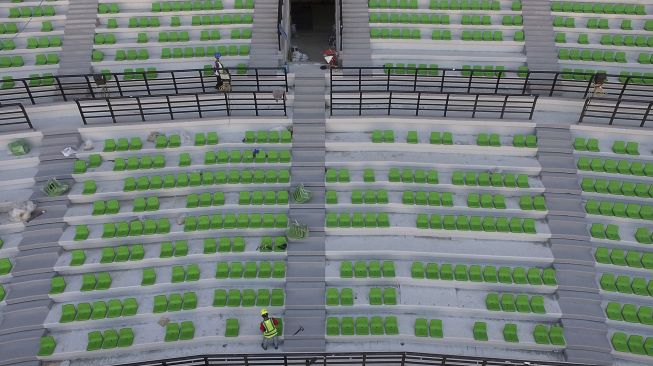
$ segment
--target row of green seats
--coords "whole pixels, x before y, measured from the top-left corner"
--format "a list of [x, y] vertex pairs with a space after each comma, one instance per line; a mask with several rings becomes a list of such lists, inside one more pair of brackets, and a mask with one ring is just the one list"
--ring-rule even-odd
[[9, 8], [9, 18], [22, 18], [43, 17], [56, 16], [56, 11], [54, 6], [48, 6], [39, 6], [31, 7], [27, 6], [18, 8]]
[[13, 266], [11, 260], [8, 258], [0, 258], [0, 276], [6, 275], [10, 273]]
[[333, 168], [327, 168], [325, 175], [325, 179], [327, 183], [337, 183], [335, 182], [344, 183], [349, 183], [350, 179], [349, 170], [347, 169], [339, 169], [337, 170]]
[[[106, 264], [116, 262], [124, 262], [129, 260], [134, 261], [142, 260], [144, 257], [144, 248], [142, 244], [135, 244], [133, 245], [122, 245], [115, 247], [104, 247], [101, 251], [100, 264]], [[82, 265], [85, 261], [85, 255], [83, 250], [73, 250], [72, 255], [71, 266]]]
[[[562, 68], [561, 78], [564, 80], [568, 80], [587, 81], [593, 80], [596, 74], [605, 74], [605, 70], [582, 69], [580, 68], [573, 69], [569, 68]], [[605, 80], [608, 80], [607, 76]]]
[[191, 310], [197, 308], [197, 296], [195, 292], [186, 292], [182, 294], [176, 293], [172, 293], [167, 296], [165, 295], [155, 295], [153, 303], [153, 313], [174, 312], [184, 310]]
[[617, 154], [639, 155], [639, 142], [629, 141], [628, 142], [620, 140], [615, 140], [612, 146], [612, 151]]
[[400, 182], [405, 183], [415, 183], [422, 184], [426, 183], [431, 184], [439, 184], [439, 178], [437, 170], [409, 169], [402, 169], [400, 172], [400, 168], [390, 168], [388, 175], [388, 181], [391, 182], [396, 183]]
[[192, 16], [191, 21], [192, 26], [220, 25], [222, 24], [226, 25], [231, 24], [253, 24], [253, 16], [250, 14], [228, 14], [223, 16], [215, 15], [211, 16], [207, 15], [201, 16]]
[[[188, 31], [184, 31], [176, 32], [173, 31], [169, 32], [159, 32], [158, 37], [158, 42], [186, 42], [190, 41], [190, 37]], [[206, 32], [207, 37], [213, 39], [215, 36], [215, 40], [220, 40], [221, 36], [220, 35], [220, 30], [216, 29], [211, 31], [211, 33], [207, 30], [202, 32], [202, 33]]]
[[181, 138], [179, 134], [171, 134], [169, 137], [164, 134], [157, 134], [155, 138], [155, 148], [159, 149], [166, 148], [176, 148], [181, 146]]
[[212, 164], [241, 163], [289, 163], [291, 159], [291, 154], [290, 150], [269, 150], [265, 151], [257, 149], [255, 156], [253, 150], [233, 150], [229, 151], [223, 150], [215, 151], [207, 151], [204, 155], [204, 164], [208, 165]]
[[547, 314], [544, 305], [544, 297], [541, 295], [532, 295], [529, 300], [529, 295], [525, 294], [505, 294], [489, 293], [486, 297], [486, 308], [491, 311], [517, 312], [526, 313]]
[[171, 279], [171, 283], [175, 283], [197, 281], [200, 279], [200, 269], [198, 264], [190, 264], [185, 267], [182, 265], [177, 265], [172, 267]]
[[363, 213], [359, 212], [349, 213], [341, 213], [339, 214], [332, 212], [326, 214], [326, 227], [331, 228], [389, 228], [390, 224], [389, 215], [386, 213], [375, 213], [371, 212]]
[[627, 61], [625, 52], [618, 52], [597, 50], [581, 49], [569, 49], [563, 48], [558, 50], [558, 58], [561, 60], [593, 61], [596, 62], [611, 62], [626, 63]]
[[609, 26], [608, 19], [593, 18], [589, 18], [585, 26], [589, 29], [609, 29]]
[[[416, 73], [421, 76], [439, 76], [439, 69], [437, 64], [431, 64], [427, 66], [426, 64], [410, 64], [406, 65], [402, 63], [392, 64], [394, 63], [386, 63], [383, 65], [386, 74], [391, 74], [402, 75], [406, 74], [413, 75]], [[449, 40], [450, 38], [450, 31], [449, 33]], [[442, 32], [448, 32], [447, 30]]]
[[[558, 27], [575, 28], [575, 17], [566, 17], [556, 16], [553, 23], [554, 27]], [[587, 28], [592, 29], [609, 29], [608, 19], [593, 19], [595, 18], [587, 20]], [[633, 30], [631, 19], [625, 19], [621, 21], [620, 29], [624, 30]], [[651, 24], [651, 29], [653, 29], [653, 21]]]
[[[118, 214], [120, 207], [119, 200], [113, 199], [106, 201], [101, 200], [93, 202], [92, 211], [92, 215]], [[157, 208], [158, 206], [158, 200], [155, 196], [151, 198], [157, 199]]]
[[250, 45], [222, 45], [220, 46], [199, 47], [173, 48], [174, 49], [166, 48], [162, 48], [161, 59], [178, 58], [183, 58], [204, 57], [212, 55], [218, 52], [225, 56], [244, 56], [249, 54], [250, 50]]
[[598, 139], [594, 138], [575, 137], [573, 144], [574, 150], [581, 151], [599, 152], [600, 151], [598, 143]]
[[454, 194], [450, 192], [431, 192], [419, 191], [415, 192], [411, 191], [404, 191], [402, 195], [402, 203], [412, 205], [412, 204], [421, 205], [425, 205], [436, 206], [453, 207], [454, 204], [453, 199]]
[[96, 168], [101, 165], [103, 160], [99, 154], [91, 154], [88, 161], [83, 160], [79, 159], [74, 162], [73, 167], [73, 174], [81, 174], [85, 173], [89, 169]]
[[149, 51], [146, 49], [130, 49], [128, 50], [116, 50], [115, 61], [128, 61], [141, 60], [145, 60], [149, 59]]
[[[229, 307], [251, 307], [255, 306], [260, 307], [265, 307], [270, 306], [271, 302], [270, 289], [260, 289], [256, 290], [252, 289], [229, 289], [228, 291], [223, 289], [224, 292], [218, 292], [218, 289], [214, 294], [214, 301], [213, 306], [218, 307], [226, 306]], [[272, 292], [273, 300], [275, 305], [284, 300], [279, 298], [279, 291], [282, 295], [282, 289], [273, 289]]]
[[366, 277], [374, 278], [379, 278], [384, 277], [391, 278], [395, 277], [395, 266], [393, 261], [385, 261], [381, 262], [377, 260], [371, 260], [367, 262], [362, 260], [360, 260], [353, 263], [349, 261], [344, 261], [340, 263], [340, 278], [368, 278]]
[[216, 214], [210, 216], [206, 215], [198, 216], [186, 216], [184, 224], [184, 232], [223, 229], [271, 229], [275, 228], [280, 229], [285, 229], [288, 225], [288, 218], [286, 214], [278, 214], [266, 213], [262, 214], [256, 213], [245, 213], [233, 214], [229, 213], [224, 215]]
[[102, 349], [112, 349], [117, 347], [121, 348], [133, 345], [134, 335], [132, 328], [122, 328], [118, 330], [112, 329], [105, 330], [104, 332], [96, 331], [89, 332], [87, 336], [87, 351], [96, 351]]
[[418, 0], [369, 0], [368, 3], [369, 8], [382, 8], [403, 9], [418, 9], [419, 7]]
[[[224, 8], [221, 0], [207, 0], [201, 1], [197, 0], [193, 1], [188, 0], [186, 1], [173, 1], [157, 2], [153, 2], [151, 6], [151, 12], [167, 12], [190, 11], [200, 11], [219, 10], [223, 10]], [[250, 0], [252, 3], [253, 5], [253, 0]]]
[[163, 258], [180, 257], [187, 256], [189, 251], [188, 244], [186, 240], [178, 240], [173, 243], [169, 241], [161, 243], [160, 248], [160, 253], [159, 258]]
[[613, 224], [609, 224], [605, 225], [600, 223], [592, 223], [590, 227], [590, 233], [591, 237], [599, 239], [616, 240], [616, 241], [620, 240], [619, 229], [617, 225]]
[[0, 34], [14, 34], [18, 33], [18, 28], [16, 24], [17, 23], [0, 23]]
[[149, 156], [145, 155], [140, 157], [134, 156], [126, 158], [118, 157], [114, 159], [114, 164], [113, 171], [117, 171], [147, 169], [158, 169], [165, 168], [166, 164], [166, 159], [164, 155], [159, 155]]
[[645, 244], [649, 244], [653, 243], [653, 235], [649, 229], [647, 228], [637, 228], [635, 234], [635, 238], [638, 243]]
[[382, 38], [389, 39], [387, 38], [398, 39], [421, 39], [421, 29], [397, 28], [370, 28], [370, 34], [371, 38]]
[[106, 290], [110, 288], [112, 283], [112, 279], [109, 272], [101, 272], [96, 274], [92, 273], [86, 273], [82, 275], [82, 284], [80, 288], [81, 292], [97, 290]]
[[609, 302], [605, 308], [605, 312], [608, 319], [616, 321], [623, 321], [631, 323], [639, 323], [645, 325], [653, 325], [653, 307], [647, 306], [639, 306], [632, 304], [623, 304], [615, 302]]
[[413, 13], [391, 13], [384, 12], [380, 13], [370, 13], [369, 19], [370, 23], [400, 23], [423, 24], [437, 24], [446, 25], [450, 24], [450, 17], [446, 14], [435, 14]]
[[243, 142], [248, 143], [290, 143], [292, 139], [292, 135], [290, 131], [285, 129], [281, 131], [275, 131], [259, 130], [255, 131], [249, 130], [245, 132], [245, 136]]
[[231, 279], [240, 278], [268, 278], [284, 278], [286, 274], [286, 266], [285, 262], [279, 261], [271, 263], [266, 261], [254, 262], [249, 261], [244, 263], [242, 262], [218, 262], [216, 265], [216, 271], [215, 278], [220, 279], [233, 278]]
[[641, 296], [653, 296], [653, 280], [648, 280], [642, 277], [638, 277], [632, 278], [625, 275], [616, 275], [612, 273], [603, 273], [600, 279], [600, 286], [602, 290], [610, 292], [618, 292], [624, 294], [633, 294]]
[[586, 177], [581, 180], [581, 187], [584, 192], [593, 192], [605, 194], [622, 195], [632, 197], [638, 196], [636, 197], [646, 198], [653, 197], [653, 186], [645, 183], [637, 183], [626, 181], [612, 180], [598, 179]]
[[142, 149], [143, 144], [140, 137], [133, 137], [129, 138], [105, 139], [102, 152], [113, 152], [117, 151], [138, 150]]
[[352, 335], [398, 335], [399, 333], [397, 319], [395, 316], [388, 316], [384, 318], [380, 316], [372, 316], [371, 318], [363, 317], [356, 317], [355, 322], [353, 317], [344, 317], [340, 318], [334, 317], [328, 317], [326, 327], [327, 336]]
[[648, 37], [640, 35], [602, 35], [599, 42], [603, 45], [625, 46], [648, 47], [653, 47], [653, 37]]
[[501, 146], [500, 135], [496, 133], [486, 134], [488, 133], [479, 133], [476, 138], [476, 142], [478, 146], [486, 146], [499, 147]]
[[529, 188], [528, 176], [526, 174], [500, 173], [478, 172], [466, 172], [454, 171], [452, 175], [452, 184], [456, 185], [481, 186], [505, 187], [514, 188]]
[[463, 65], [461, 71], [460, 70], [461, 75], [467, 77], [471, 76], [478, 77], [500, 77], [505, 75], [505, 66], [481, 65]]
[[353, 299], [354, 297], [352, 288], [343, 288], [340, 290], [336, 288], [327, 288], [325, 296], [326, 296], [325, 302], [327, 306], [336, 306], [340, 305], [347, 306], [353, 306]]
[[[209, 254], [231, 252], [245, 252], [245, 240], [241, 237], [235, 237], [231, 238], [227, 237], [220, 237], [219, 239], [213, 238], [207, 238], [203, 240], [203, 254]], [[262, 243], [264, 239], [266, 238], [262, 238]]]
[[138, 197], [134, 199], [133, 204], [133, 212], [137, 212], [154, 211], [158, 210], [160, 205], [158, 197], [151, 196], [153, 197]]
[[547, 210], [545, 202], [545, 198], [542, 196], [537, 196], [533, 197], [529, 196], [521, 196], [520, 198], [519, 205], [522, 210], [534, 210], [543, 211]]
[[98, 8], [97, 9], [99, 14], [116, 14], [120, 12], [119, 5], [116, 3], [100, 3], [102, 4], [98, 4]]
[[[467, 203], [468, 207], [473, 208], [506, 209], [505, 196], [501, 194], [486, 194], [470, 193], [467, 198]], [[529, 198], [529, 196], [523, 196]]]
[[[197, 187], [202, 185], [225, 184], [240, 184], [287, 183], [291, 180], [289, 170], [285, 169], [279, 170], [244, 170], [218, 171], [214, 173], [209, 172], [181, 173], [177, 175], [153, 176], [146, 176], [137, 178], [131, 177], [125, 178], [123, 188], [124, 193], [137, 190], [182, 188], [185, 187]], [[90, 181], [84, 182], [84, 191], [88, 194], [94, 193], [96, 189], [96, 185]]]
[[255, 300], [255, 306], [284, 306], [284, 290], [279, 288], [269, 290], [267, 289], [258, 289], [254, 295], [253, 290], [244, 289], [241, 297], [241, 291], [237, 289], [215, 289], [214, 293], [213, 302], [213, 307], [223, 307], [228, 306], [232, 307], [243, 306], [253, 306]]
[[631, 175], [640, 176], [646, 176], [650, 177], [653, 176], [653, 163], [644, 163], [637, 161], [618, 160], [597, 158], [580, 157], [577, 162], [577, 169], [584, 171], [589, 171]]
[[429, 215], [427, 214], [417, 214], [416, 227], [420, 229], [452, 230], [465, 231], [478, 231], [508, 233], [519, 233], [536, 234], [535, 219], [527, 218], [511, 217], [513, 218], [487, 216], [487, 217], [459, 215], [446, 215], [442, 216], [438, 214]]
[[539, 324], [534, 327], [533, 335], [534, 339], [537, 344], [542, 344], [546, 345], [550, 344], [555, 345], [562, 346], [566, 345], [566, 340], [565, 340], [562, 327], [557, 325], [551, 326], [550, 328], [543, 324]]
[[192, 321], [183, 321], [180, 323], [173, 323], [171, 322], [166, 324], [166, 327], [164, 339], [165, 342], [181, 341], [193, 339], [195, 334], [195, 329], [194, 325]]
[[[160, 27], [160, 22], [158, 17], [144, 17], [136, 18], [138, 17], [133, 17], [128, 19], [128, 28], [139, 28], [156, 27]], [[116, 19], [111, 18], [109, 21], [108, 28], [114, 28], [111, 21]]]
[[0, 68], [20, 67], [24, 66], [24, 61], [22, 57], [23, 56], [0, 56]]
[[289, 196], [287, 191], [241, 191], [239, 194], [239, 205], [287, 205], [289, 201]]
[[488, 15], [463, 15], [461, 19], [461, 24], [464, 25], [490, 25], [492, 24], [492, 20], [490, 16]]
[[219, 138], [216, 132], [211, 131], [206, 133], [201, 132], [195, 134], [194, 143], [195, 146], [213, 145], [218, 144], [219, 140]]
[[637, 62], [641, 64], [649, 64], [653, 63], [653, 54], [647, 53], [640, 53], [638, 57]]
[[75, 321], [83, 321], [132, 316], [136, 315], [138, 308], [138, 304], [136, 298], [126, 298], [122, 300], [118, 299], [113, 299], [106, 301], [97, 301], [92, 303], [84, 302], [76, 304], [63, 304], [61, 310], [60, 323], [67, 323]]
[[463, 30], [461, 39], [464, 41], [503, 41], [503, 36], [502, 31], [486, 31], [474, 30], [475, 31], [468, 30]]
[[586, 200], [585, 209], [588, 214], [597, 215], [611, 216], [636, 219], [653, 220], [653, 206], [642, 205], [631, 203], [633, 204], [626, 204], [622, 202], [601, 201], [593, 200]]
[[[47, 37], [31, 37], [27, 39], [27, 48], [30, 49], [40, 48], [57, 47], [61, 47], [62, 43], [61, 38], [58, 36]], [[4, 40], [2, 45], [3, 49], [13, 49], [6, 46]]]
[[[653, 253], [647, 252], [642, 252], [633, 250], [611, 249], [604, 247], [598, 247], [595, 252], [594, 256], [598, 263], [632, 267], [633, 268], [638, 268], [653, 269]], [[647, 236], [650, 241], [650, 232], [648, 236]]]
[[[501, 10], [501, 5], [499, 0], [430, 0], [429, 8], [433, 10], [441, 9], [442, 10]], [[519, 10], [522, 8], [516, 9], [516, 4], [522, 4], [518, 1], [513, 1], [512, 10]]]
[[[105, 34], [95, 34], [94, 39], [94, 44], [97, 45], [102, 45], [104, 44], [111, 45], [116, 43], [116, 39], [115, 34], [109, 33]], [[99, 58], [100, 54], [99, 53], [95, 53], [95, 58]], [[102, 60], [98, 60], [96, 61], [100, 61]]]
[[645, 5], [637, 4], [603, 3], [582, 2], [560, 1], [551, 2], [551, 10], [554, 12], [566, 12], [587, 13], [610, 14], [646, 15]]
[[523, 17], [520, 15], [511, 16], [509, 15], [504, 15], [502, 19], [502, 25], [507, 26], [522, 26], [523, 24]]
[[568, 17], [556, 16], [553, 21], [553, 25], [554, 27], [558, 27], [575, 28], [575, 18], [573, 17]]
[[209, 207], [213, 205], [214, 206], [224, 205], [225, 199], [224, 192], [215, 192], [212, 194], [209, 192], [204, 192], [199, 194], [193, 193], [187, 196], [186, 208]]
[[533, 267], [527, 269], [523, 267], [516, 267], [512, 268], [504, 266], [499, 267], [498, 272], [495, 266], [487, 265], [483, 266], [477, 265], [452, 264], [448, 263], [441, 264], [433, 263], [413, 262], [411, 266], [411, 276], [415, 279], [433, 279], [480, 282], [512, 284], [528, 284], [537, 286], [542, 285], [553, 286], [557, 285], [555, 269], [551, 268], [542, 269]]
[[[162, 218], [157, 220], [151, 219], [147, 219], [142, 221], [136, 220], [129, 222], [124, 221], [116, 223], [107, 223], [103, 224], [103, 231], [102, 238], [108, 238], [147, 235], [162, 234], [166, 234], [170, 232], [170, 222], [168, 218]], [[76, 226], [77, 230], [86, 226], [85, 225]]]
[[639, 335], [628, 335], [622, 332], [616, 332], [612, 334], [611, 343], [614, 350], [618, 352], [631, 353], [637, 355], [644, 355], [653, 356], [653, 337], [646, 337]]
[[393, 287], [387, 287], [382, 289], [377, 287], [371, 287], [369, 293], [369, 297], [368, 295], [370, 305], [397, 305], [397, 300], [396, 289]]
[[275, 237], [263, 236], [261, 240], [258, 250], [262, 252], [268, 252], [273, 251], [278, 252], [282, 252], [286, 250], [288, 245], [288, 239], [284, 236], [279, 236]]
[[414, 325], [414, 333], [416, 337], [425, 337], [429, 336], [435, 338], [442, 338], [443, 336], [442, 321], [439, 319], [431, 319], [427, 323], [427, 319], [423, 318], [416, 318]]
[[373, 130], [372, 133], [372, 142], [375, 143], [393, 143], [395, 142], [395, 138], [394, 131], [390, 130]]

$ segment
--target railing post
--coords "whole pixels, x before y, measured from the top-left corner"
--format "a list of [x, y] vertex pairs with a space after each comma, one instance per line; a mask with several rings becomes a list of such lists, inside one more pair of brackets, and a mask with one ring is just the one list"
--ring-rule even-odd
[[535, 95], [533, 100], [533, 104], [532, 105], [529, 117], [529, 120], [532, 120], [533, 116], [537, 101], [539, 97], [539, 95]]
[[195, 94], [195, 98], [198, 112], [199, 118], [203, 118], [202, 114], [201, 107], [199, 99], [199, 95], [197, 94]]
[[286, 104], [286, 100], [285, 95], [282, 99], [283, 103], [283, 106], [284, 116], [287, 116]]
[[231, 114], [229, 102], [227, 93], [223, 93], [224, 98], [225, 102], [225, 104], [227, 112], [227, 116], [231, 116]]
[[258, 106], [257, 99], [257, 93], [255, 92], [253, 92], [254, 103], [256, 116], [259, 116]]
[[[644, 115], [641, 122], [640, 127], [643, 127], [646, 121], [647, 120], [650, 113], [651, 109], [653, 106], [653, 102], [650, 102]], [[22, 109], [22, 104], [21, 107]], [[31, 127], [31, 124], [30, 125]]]
[[172, 120], [174, 120], [174, 116], [172, 108], [170, 101], [170, 99], [168, 95], [166, 95], [166, 100], [168, 107], [169, 113]]
[[632, 77], [631, 76], [627, 76], [625, 82], [624, 82], [621, 90], [619, 96], [619, 98], [620, 100], [623, 96], [628, 85], [631, 80]]
[[118, 90], [120, 97], [123, 97], [124, 95], [122, 91], [122, 89], [121, 85], [119, 81], [118, 74], [112, 74], [114, 79], [116, 83], [116, 86]]
[[591, 85], [595, 78], [596, 73], [595, 75], [594, 73], [590, 79], [587, 84], [586, 87], [583, 97], [583, 98], [587, 98], [587, 96], [589, 92]]
[[388, 69], [387, 73], [386, 90], [387, 91], [391, 90], [389, 88], [391, 78], [392, 70], [393, 72], [393, 68], [392, 66]]
[[443, 116], [446, 117], [447, 115], [449, 101], [450, 95], [449, 93], [446, 94], [445, 105], [444, 112]]
[[612, 115], [610, 119], [609, 125], [612, 125], [619, 107], [622, 100], [620, 98], [615, 105]]
[[[33, 126], [29, 117], [29, 116], [26, 112], [23, 105], [22, 104], [18, 104], [28, 125], [32, 130], [33, 128]], [[650, 110], [650, 106], [649, 104], [649, 108]]]
[[502, 118], [503, 120], [505, 111], [507, 103], [507, 102], [509, 95], [505, 95], [504, 98], [501, 112], [500, 117], [501, 120]]
[[388, 103], [387, 113], [388, 117], [391, 113], [392, 97], [393, 93], [394, 92], [390, 91]]
[[206, 93], [206, 91], [204, 79], [204, 70], [198, 70], [203, 93]]
[[[549, 92], [549, 96], [552, 96], [555, 89], [555, 88], [559, 74], [560, 73], [556, 72], [554, 78]], [[588, 87], [589, 89], [589, 86]]]
[[443, 93], [444, 82], [446, 73], [446, 69], [443, 69], [442, 72], [441, 80], [440, 84], [440, 93]]
[[81, 117], [84, 125], [87, 125], [87, 121], [85, 117], [85, 115], [81, 106], [79, 100], [75, 100], [75, 104], [76, 103]]
[[421, 98], [421, 92], [419, 92], [417, 93], [418, 99], [417, 97], [416, 111], [415, 116], [418, 116], [419, 114]]
[[359, 92], [359, 116], [363, 115], [362, 114], [362, 102], [363, 104], [362, 95], [363, 93], [361, 92]]
[[286, 92], [288, 92], [288, 88], [287, 71], [285, 67], [282, 69], [284, 70], [284, 74], [285, 88]]
[[36, 104], [31, 92], [31, 91], [25, 79], [21, 79], [22, 82], [30, 100], [32, 105]]
[[143, 111], [141, 102], [139, 97], [136, 97], [137, 105], [138, 103], [139, 110], [141, 117], [141, 118], [144, 123], [145, 119]]
[[[86, 81], [88, 89], [91, 94], [92, 98], [96, 99], [95, 98], [95, 94], [91, 83], [89, 79], [88, 75], [84, 75], [84, 77]], [[63, 96], [63, 89], [61, 89], [61, 90]], [[54, 77], [57, 78], [58, 80], [58, 77]], [[61, 88], [61, 86], [59, 87]]]
[[255, 73], [257, 89], [257, 92], [260, 92], [260, 88], [259, 77], [258, 68], [255, 68]]
[[472, 69], [470, 69], [470, 76], [469, 74], [467, 89], [467, 93], [470, 93], [471, 89], [471, 86], [474, 74], [474, 70]]
[[479, 94], [476, 94], [475, 97], [473, 109], [472, 118], [475, 118], [475, 115], [477, 107], [479, 96]]
[[175, 94], [178, 94], [178, 89], [175, 76], [174, 73], [174, 71], [169, 72], [171, 73], [171, 77], [173, 82], [173, 85], [175, 90]]
[[111, 99], [109, 98], [105, 98], [107, 105], [109, 109], [112, 120], [114, 124], [117, 123], [111, 102]]
[[361, 92], [362, 90], [362, 69], [360, 68], [358, 68], [358, 91]]
[[61, 84], [59, 77], [55, 76], [55, 80], [57, 83], [57, 85], [64, 101], [67, 101], [67, 96], [66, 98], [65, 92]]
[[578, 122], [581, 123], [583, 122], [584, 116], [587, 109], [591, 100], [591, 98], [586, 98], [580, 115], [579, 118]]
[[142, 75], [143, 77], [148, 95], [152, 95], [151, 92], [149, 85], [149, 82], [147, 76], [147, 72], [145, 71], [143, 71]]
[[203, 357], [204, 361], [204, 365], [207, 366], [209, 365], [208, 361], [208, 357], [205, 356]]
[[361, 366], [365, 366], [366, 364], [366, 355], [368, 354], [364, 353], [363, 352], [362, 362]]
[[527, 74], [525, 80], [524, 78], [524, 82], [522, 90], [522, 94], [525, 94], [527, 88], [528, 82], [530, 78], [531, 71], [527, 71]]
[[498, 94], [499, 87], [501, 79], [501, 77], [503, 73], [502, 71], [499, 71], [497, 76], [497, 80], [496, 81], [494, 94]]
[[418, 68], [417, 66], [414, 70], [414, 74], [413, 87], [413, 92], [417, 91], [416, 90], [416, 86], [418, 74]]
[[404, 351], [402, 354], [401, 362], [401, 366], [405, 366], [406, 354]]

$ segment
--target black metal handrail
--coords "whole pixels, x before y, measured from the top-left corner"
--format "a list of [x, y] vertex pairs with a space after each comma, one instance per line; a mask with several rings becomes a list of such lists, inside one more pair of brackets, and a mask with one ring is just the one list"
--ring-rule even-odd
[[646, 122], [653, 122], [653, 115], [651, 111], [653, 107], [653, 101], [647, 103], [638, 100], [618, 99], [604, 99], [588, 98], [585, 102], [579, 119], [579, 123], [586, 122], [593, 122], [602, 123], [607, 121], [609, 125], [617, 124], [627, 126], [632, 126], [645, 127]]
[[[65, 75], [32, 77], [13, 80], [13, 87], [0, 89], [0, 103], [22, 103], [31, 104], [67, 101], [78, 99], [135, 96], [164, 95], [195, 93], [215, 93], [216, 79], [212, 70], [200, 69], [182, 69], [180, 70], [109, 73], [105, 74], [106, 84], [98, 83], [93, 75]], [[288, 91], [287, 73], [285, 68], [230, 68], [232, 88], [235, 91], [257, 92], [279, 90]]]
[[[346, 67], [330, 70], [330, 87], [332, 92], [340, 92], [363, 91], [367, 92], [384, 91], [405, 91], [441, 93], [471, 93], [516, 94], [547, 96], [560, 95], [575, 98], [586, 98], [595, 94], [595, 74], [579, 72], [534, 71], [520, 70], [485, 70], [442, 68], [438, 69], [385, 67]], [[611, 74], [607, 74], [607, 79], [600, 86], [608, 97], [625, 98], [635, 100], [650, 100], [653, 93], [653, 84], [644, 84], [641, 77]]]
[[16, 130], [28, 129], [34, 129], [31, 121], [22, 104], [18, 103], [11, 104], [0, 104], [0, 132], [8, 132]]
[[343, 49], [343, 26], [344, 28], [343, 21], [343, 5], [342, 0], [339, 0], [339, 50], [342, 51]]
[[206, 118], [226, 116], [258, 116], [263, 115], [286, 116], [285, 96], [277, 100], [272, 92], [232, 92], [230, 93], [198, 94], [180, 94], [160, 96], [147, 96], [89, 99], [81, 99], [76, 101], [84, 125], [91, 123], [121, 123], [144, 122], [149, 120]]
[[395, 114], [420, 116], [439, 116], [446, 117], [452, 115], [473, 118], [490, 116], [494, 118], [519, 117], [532, 119], [538, 96], [520, 95], [472, 94], [409, 92], [365, 92], [361, 91], [348, 93], [331, 93], [330, 108], [330, 115], [391, 115]]
[[278, 50], [280, 51], [282, 50], [281, 43], [281, 26], [283, 18], [283, 6], [284, 0], [278, 0], [277, 9], [277, 30], [278, 46]]
[[261, 366], [299, 366], [318, 365], [322, 366], [331, 365], [359, 365], [363, 366], [372, 365], [418, 366], [521, 366], [525, 365], [534, 366], [591, 366], [587, 364], [570, 363], [559, 361], [540, 361], [477, 357], [405, 352], [352, 352], [350, 353], [296, 353], [205, 355], [175, 358], [153, 361], [147, 361], [125, 364], [120, 366], [250, 366], [254, 365]]

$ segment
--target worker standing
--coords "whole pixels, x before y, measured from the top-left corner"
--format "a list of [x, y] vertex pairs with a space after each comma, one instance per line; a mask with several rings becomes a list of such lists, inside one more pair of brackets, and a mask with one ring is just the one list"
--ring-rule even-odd
[[264, 350], [267, 350], [269, 343], [272, 342], [275, 349], [278, 349], [278, 331], [277, 327], [279, 323], [276, 318], [270, 318], [268, 315], [267, 309], [261, 309], [261, 315], [263, 319], [260, 324], [260, 330], [263, 334], [263, 341], [261, 345]]

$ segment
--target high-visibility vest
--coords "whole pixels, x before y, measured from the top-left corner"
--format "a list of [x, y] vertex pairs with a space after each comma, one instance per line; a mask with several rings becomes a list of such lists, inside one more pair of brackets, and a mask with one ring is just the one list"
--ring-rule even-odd
[[267, 338], [271, 338], [275, 336], [277, 336], [277, 328], [275, 327], [273, 322], [271, 318], [266, 320], [262, 321], [265, 330], [264, 333], [264, 337]]

